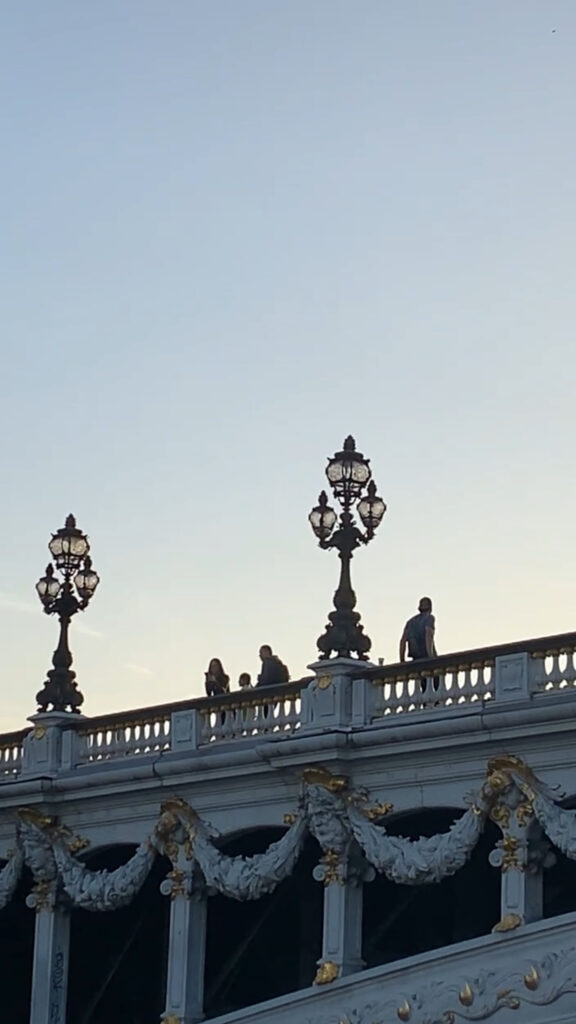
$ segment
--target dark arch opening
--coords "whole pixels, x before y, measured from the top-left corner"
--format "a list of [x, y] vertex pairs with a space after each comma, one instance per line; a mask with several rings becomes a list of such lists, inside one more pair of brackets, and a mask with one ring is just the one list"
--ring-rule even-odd
[[[4, 909], [0, 911], [0, 1021], [15, 1024], [28, 1024], [30, 1012], [31, 986], [34, 942], [35, 911], [26, 906], [25, 899], [32, 889], [33, 883], [30, 871], [26, 868], [23, 873], [18, 886], [11, 900]], [[1, 862], [0, 867], [3, 867], [5, 862]]]
[[[207, 1017], [213, 1017], [270, 999], [312, 984], [322, 947], [323, 886], [313, 879], [312, 872], [321, 855], [318, 844], [308, 836], [292, 876], [280, 884], [274, 893], [255, 901], [241, 902], [217, 894], [208, 898], [208, 912], [205, 983], [205, 1010]], [[280, 828], [264, 828], [248, 832], [224, 842], [220, 847], [230, 856], [248, 856], [263, 852], [286, 832]]]
[[[160, 883], [171, 866], [166, 859], [157, 857], [145, 883], [133, 902], [125, 908], [109, 912], [92, 912], [76, 909], [72, 911], [67, 1019], [69, 1024], [158, 1024], [164, 1005], [170, 901], [160, 893]], [[91, 870], [113, 870], [130, 859], [137, 847], [125, 845], [98, 851], [84, 858]]]
[[[367, 967], [373, 967], [489, 933], [500, 918], [500, 872], [489, 864], [488, 855], [500, 837], [500, 832], [491, 822], [487, 822], [484, 831], [467, 864], [456, 874], [438, 883], [415, 886], [397, 884], [380, 875], [364, 886], [363, 919], [363, 956]], [[446, 808], [437, 808], [412, 812], [386, 821], [386, 829], [392, 835], [414, 839], [447, 831], [464, 812]]]

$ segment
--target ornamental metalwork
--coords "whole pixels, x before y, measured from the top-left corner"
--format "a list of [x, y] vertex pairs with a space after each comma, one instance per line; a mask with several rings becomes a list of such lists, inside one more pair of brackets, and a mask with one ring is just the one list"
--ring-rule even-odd
[[[350, 566], [354, 551], [372, 540], [386, 510], [386, 505], [377, 494], [368, 459], [357, 451], [354, 438], [349, 435], [344, 442], [343, 449], [327, 461], [326, 473], [331, 489], [342, 510], [340, 516], [329, 506], [326, 491], [321, 492], [318, 505], [311, 510], [309, 521], [322, 549], [337, 549], [341, 563], [340, 581], [333, 597], [334, 609], [328, 616], [329, 621], [324, 632], [316, 641], [322, 658], [329, 659], [333, 651], [337, 657], [349, 658], [354, 656], [365, 661], [371, 646], [371, 639], [364, 633], [359, 613], [355, 611], [356, 596], [351, 583]], [[353, 515], [354, 510], [358, 515], [365, 530], [360, 530]]]
[[71, 619], [79, 611], [86, 609], [99, 583], [99, 577], [92, 567], [89, 541], [86, 535], [77, 528], [74, 516], [70, 514], [66, 519], [64, 527], [53, 534], [48, 546], [56, 567], [52, 562], [48, 564], [45, 574], [35, 586], [46, 615], [57, 614], [60, 625], [59, 642], [52, 659], [52, 668], [48, 673], [43, 688], [36, 696], [39, 711], [53, 710], [59, 712], [77, 712], [85, 699], [78, 689], [75, 672], [71, 668], [73, 659], [69, 646], [68, 636]]

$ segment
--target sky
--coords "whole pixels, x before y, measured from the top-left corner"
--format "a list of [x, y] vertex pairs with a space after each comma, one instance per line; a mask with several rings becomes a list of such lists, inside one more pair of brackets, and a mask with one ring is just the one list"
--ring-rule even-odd
[[356, 553], [352, 569], [359, 609], [376, 657], [395, 662], [400, 631], [423, 593], [433, 596], [440, 653], [573, 630], [574, 610], [576, 222], [576, 4], [571, 0], [104, 0], [96, 4], [66, 0], [4, 0], [0, 14], [0, 215], [2, 501], [0, 505], [0, 638], [3, 676], [0, 729], [22, 728], [33, 711], [57, 638], [57, 622], [43, 613], [33, 588], [48, 560], [47, 541], [71, 511], [88, 534], [101, 584], [90, 606], [71, 626], [71, 643], [86, 715], [200, 696], [208, 659], [220, 656], [234, 683], [241, 671], [257, 672], [259, 644], [270, 643], [298, 678], [314, 660], [339, 573], [336, 553], [319, 550], [306, 518], [325, 483], [325, 462], [352, 432], [389, 508], [374, 542]]

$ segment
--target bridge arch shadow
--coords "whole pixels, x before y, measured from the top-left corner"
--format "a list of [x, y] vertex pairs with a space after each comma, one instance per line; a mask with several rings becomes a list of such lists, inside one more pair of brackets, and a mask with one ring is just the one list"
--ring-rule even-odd
[[[31, 988], [34, 942], [35, 911], [26, 906], [25, 899], [34, 886], [30, 870], [25, 868], [15, 893], [7, 905], [0, 912], [0, 947], [1, 955], [0, 978], [0, 1021], [16, 1024], [29, 1024]], [[7, 862], [0, 859], [0, 870]]]
[[[488, 855], [500, 837], [500, 832], [494, 824], [488, 821], [482, 835], [467, 864], [453, 876], [437, 883], [415, 886], [398, 884], [381, 875], [364, 886], [363, 941], [363, 956], [367, 967], [374, 967], [489, 933], [500, 918], [500, 871], [489, 864]], [[461, 809], [439, 807], [406, 812], [386, 819], [386, 830], [392, 835], [415, 839], [444, 832], [464, 813]]]
[[[170, 901], [160, 893], [160, 883], [170, 869], [169, 860], [158, 856], [138, 895], [129, 906], [111, 912], [91, 912], [79, 909], [72, 909], [67, 1019], [68, 1024], [158, 1024], [164, 1005], [169, 928]], [[91, 850], [81, 858], [92, 870], [114, 870], [133, 856], [136, 846], [130, 843]]]
[[[281, 883], [273, 893], [255, 901], [241, 902], [219, 895], [209, 896], [208, 912], [205, 983], [205, 1011], [208, 1018], [234, 1011], [309, 986], [313, 980], [322, 945], [323, 886], [313, 879], [312, 872], [322, 854], [314, 838], [308, 836], [292, 876]], [[248, 856], [264, 852], [270, 844], [281, 838], [286, 829], [263, 827], [229, 837], [219, 843], [220, 848], [230, 856]]]

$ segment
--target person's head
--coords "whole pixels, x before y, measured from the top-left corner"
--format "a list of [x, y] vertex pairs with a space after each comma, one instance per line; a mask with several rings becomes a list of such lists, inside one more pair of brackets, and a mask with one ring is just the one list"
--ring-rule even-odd
[[251, 686], [251, 677], [249, 673], [245, 672], [240, 674], [238, 684], [240, 688], [247, 688]]
[[259, 656], [262, 661], [272, 656], [272, 649], [270, 645], [261, 645], [259, 652]]
[[222, 663], [219, 658], [212, 658], [209, 663], [208, 669], [208, 673], [217, 677], [224, 675], [224, 671]]
[[428, 597], [422, 597], [419, 602], [418, 609], [420, 613], [432, 613], [432, 600]]

